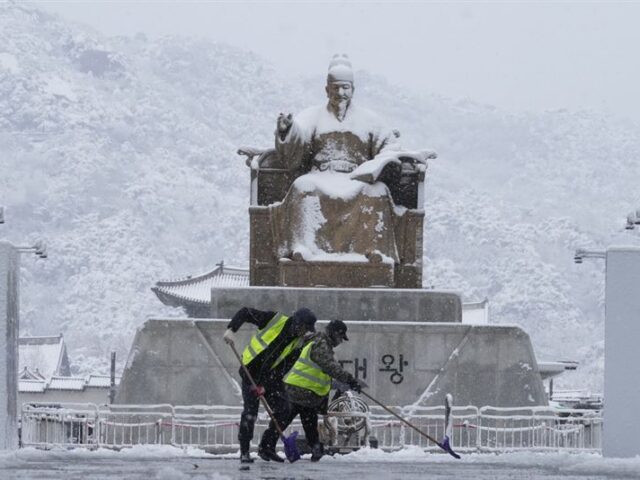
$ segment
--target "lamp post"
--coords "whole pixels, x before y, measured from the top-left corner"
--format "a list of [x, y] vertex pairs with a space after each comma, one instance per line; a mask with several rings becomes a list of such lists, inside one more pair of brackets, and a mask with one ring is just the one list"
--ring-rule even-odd
[[640, 225], [640, 209], [635, 210], [637, 211], [632, 212], [627, 215], [627, 219], [625, 227], [625, 229], [630, 230], [636, 229], [636, 225]]
[[[611, 247], [604, 251], [576, 250], [574, 257], [575, 263], [582, 263], [583, 259], [605, 259], [605, 351], [603, 433], [603, 455], [607, 457], [632, 457], [640, 454], [640, 443], [637, 436], [640, 431], [640, 418], [637, 414], [637, 407], [640, 403], [640, 352], [637, 343], [640, 333], [640, 248], [631, 246]], [[635, 221], [626, 225], [636, 225]]]
[[595, 250], [577, 249], [574, 255], [574, 262], [577, 264], [583, 264], [583, 259], [587, 258], [592, 259], [590, 258], [606, 259], [606, 251]]
[[[12, 450], [18, 447], [17, 415], [18, 411], [18, 384], [17, 380], [18, 366], [19, 308], [19, 281], [20, 255], [24, 253], [33, 253], [40, 258], [47, 258], [46, 247], [43, 242], [38, 242], [32, 246], [15, 246], [11, 242], [0, 240], [0, 384], [6, 387], [0, 389], [0, 450]], [[0, 206], [0, 223], [5, 223], [4, 208]]]
[[32, 246], [15, 246], [19, 253], [34, 253], [38, 257], [42, 259], [48, 258], [47, 248], [45, 243], [41, 240], [39, 240]]

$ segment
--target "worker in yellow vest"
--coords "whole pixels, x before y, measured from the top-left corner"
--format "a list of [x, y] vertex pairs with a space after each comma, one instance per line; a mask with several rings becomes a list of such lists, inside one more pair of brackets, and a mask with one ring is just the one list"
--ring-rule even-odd
[[[324, 331], [311, 336], [293, 366], [284, 377], [284, 381], [289, 404], [289, 412], [282, 412], [276, 418], [283, 429], [289, 425], [299, 413], [306, 438], [312, 452], [311, 461], [319, 461], [323, 454], [323, 447], [319, 440], [317, 423], [319, 413], [326, 414], [327, 410], [329, 393], [332, 385], [332, 378], [357, 392], [367, 386], [362, 380], [358, 380], [351, 374], [343, 369], [339, 362], [335, 359], [333, 349], [344, 341], [348, 341], [346, 324], [340, 320], [331, 320]], [[263, 442], [266, 448], [274, 449], [278, 438], [278, 434], [274, 427], [266, 430], [263, 436]]]
[[[243, 368], [239, 368], [242, 381], [243, 410], [241, 416], [238, 435], [241, 453], [240, 462], [245, 463], [253, 462], [250, 456], [250, 445], [259, 408], [259, 396], [263, 395], [276, 416], [284, 416], [288, 410], [287, 398], [284, 391], [283, 376], [296, 361], [304, 344], [304, 335], [315, 330], [316, 317], [311, 310], [304, 308], [299, 309], [290, 317], [279, 312], [265, 311], [244, 307], [236, 313], [228, 325], [224, 337], [225, 342], [235, 345], [236, 339], [235, 333], [245, 323], [251, 323], [257, 326], [258, 330], [252, 337], [242, 353], [242, 362], [247, 368], [257, 385], [257, 390], [253, 387]], [[275, 448], [265, 449], [262, 441], [257, 454], [266, 461], [285, 461], [275, 453]]]

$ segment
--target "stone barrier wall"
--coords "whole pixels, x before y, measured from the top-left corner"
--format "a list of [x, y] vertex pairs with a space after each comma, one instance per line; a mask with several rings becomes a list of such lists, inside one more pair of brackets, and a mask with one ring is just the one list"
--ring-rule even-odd
[[231, 318], [236, 311], [245, 306], [266, 310], [273, 310], [290, 313], [301, 307], [308, 307], [321, 319], [418, 321], [429, 322], [461, 322], [462, 314], [462, 303], [459, 295], [453, 292], [443, 292], [420, 289], [375, 289], [305, 288], [281, 287], [249, 287], [223, 288], [217, 287], [212, 289], [211, 318]]
[[[516, 326], [467, 325], [452, 323], [347, 321], [350, 341], [336, 348], [336, 357], [344, 366], [369, 385], [368, 393], [389, 405], [442, 405], [445, 393], [453, 394], [456, 405], [496, 406], [500, 407], [546, 405], [547, 401], [529, 336]], [[148, 320], [137, 332], [119, 388], [116, 403], [141, 404], [169, 403], [176, 405], [238, 405], [242, 402], [237, 386], [239, 379], [237, 360], [222, 338], [228, 319], [199, 320], [172, 319], [168, 320]], [[242, 350], [256, 329], [251, 325], [245, 325], [238, 333], [238, 348]], [[316, 328], [322, 329], [327, 322], [319, 321]]]

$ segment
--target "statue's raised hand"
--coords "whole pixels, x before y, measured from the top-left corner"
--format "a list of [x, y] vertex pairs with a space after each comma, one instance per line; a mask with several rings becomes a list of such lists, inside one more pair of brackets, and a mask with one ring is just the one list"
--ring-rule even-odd
[[280, 113], [277, 122], [277, 130], [281, 138], [284, 138], [289, 131], [293, 122], [292, 114], [288, 114]]

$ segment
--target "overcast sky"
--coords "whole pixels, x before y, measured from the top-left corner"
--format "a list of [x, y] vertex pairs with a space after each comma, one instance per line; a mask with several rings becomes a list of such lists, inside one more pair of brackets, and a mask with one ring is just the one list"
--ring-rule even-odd
[[365, 2], [361, 1], [289, 2], [202, 2], [40, 1], [39, 6], [67, 18], [87, 24], [109, 35], [132, 35], [141, 31], [150, 36], [176, 34], [204, 37], [253, 50], [285, 72], [325, 72], [332, 53], [348, 53], [355, 69], [365, 69], [420, 92], [435, 93], [454, 98], [464, 97], [510, 110], [587, 109], [601, 110], [640, 121], [640, 2]]

